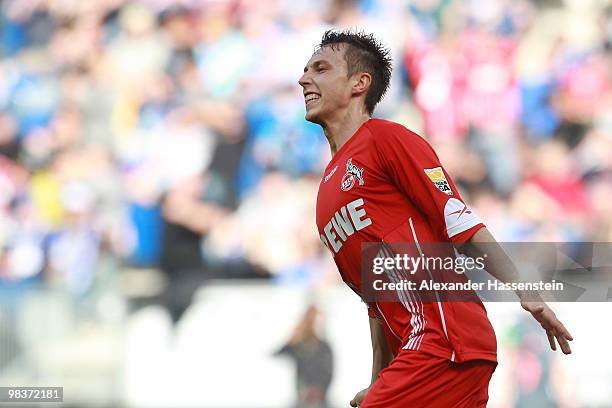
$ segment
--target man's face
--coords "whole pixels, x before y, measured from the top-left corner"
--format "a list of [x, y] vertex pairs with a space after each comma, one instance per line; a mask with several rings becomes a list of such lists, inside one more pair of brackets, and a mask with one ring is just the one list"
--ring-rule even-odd
[[316, 123], [322, 124], [336, 112], [347, 107], [351, 98], [350, 78], [347, 77], [347, 65], [344, 58], [345, 44], [338, 47], [324, 47], [315, 52], [308, 62], [299, 81], [304, 93], [306, 108], [306, 120]]

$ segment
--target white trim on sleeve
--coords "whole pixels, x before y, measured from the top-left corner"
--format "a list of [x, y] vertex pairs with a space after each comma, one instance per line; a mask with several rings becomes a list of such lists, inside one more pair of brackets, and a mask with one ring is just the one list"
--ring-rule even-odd
[[451, 238], [483, 222], [480, 218], [474, 211], [470, 209], [461, 201], [455, 198], [449, 198], [445, 205], [444, 212], [444, 216], [447, 233], [450, 239]]

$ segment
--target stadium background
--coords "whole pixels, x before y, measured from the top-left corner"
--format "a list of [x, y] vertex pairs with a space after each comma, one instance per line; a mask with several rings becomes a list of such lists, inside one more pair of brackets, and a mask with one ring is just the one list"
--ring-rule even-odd
[[[589, 0], [413, 0], [314, 0], [174, 0], [3, 0], [0, 9], [0, 385], [64, 385], [66, 406], [199, 407], [289, 407], [296, 398], [294, 368], [290, 359], [273, 355], [288, 339], [309, 304], [316, 304], [320, 312], [315, 326], [333, 350], [334, 371], [329, 396], [330, 406], [341, 407], [369, 381], [370, 351], [365, 307], [340, 282], [329, 255], [320, 243], [313, 223], [317, 183], [331, 154], [319, 128], [304, 121], [304, 101], [296, 81], [325, 28], [359, 27], [373, 32], [392, 48], [394, 74], [390, 91], [375, 115], [397, 121], [428, 137], [465, 196], [500, 241], [612, 241], [612, 2]], [[570, 357], [547, 351], [545, 338], [516, 304], [487, 304], [498, 335], [501, 363], [491, 385], [491, 407], [612, 407], [612, 359], [608, 304], [557, 304], [558, 312], [577, 339]]]

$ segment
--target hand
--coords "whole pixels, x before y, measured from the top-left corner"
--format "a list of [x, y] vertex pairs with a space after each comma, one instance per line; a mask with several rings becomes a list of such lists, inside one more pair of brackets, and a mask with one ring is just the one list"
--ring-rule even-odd
[[350, 402], [350, 406], [353, 407], [359, 407], [363, 401], [366, 395], [369, 390], [369, 386], [368, 388], [362, 390], [358, 392]]
[[557, 347], [555, 341], [560, 345], [561, 349], [564, 354], [571, 354], [571, 349], [568, 341], [572, 341], [573, 337], [564, 326], [557, 318], [555, 314], [545, 302], [541, 301], [522, 301], [521, 305], [526, 311], [530, 312], [546, 331], [551, 349], [556, 352]]

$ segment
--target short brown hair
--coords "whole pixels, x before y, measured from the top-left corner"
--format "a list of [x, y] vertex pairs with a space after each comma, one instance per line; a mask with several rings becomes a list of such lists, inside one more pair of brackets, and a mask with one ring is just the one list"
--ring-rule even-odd
[[323, 36], [321, 42], [318, 46], [319, 49], [328, 46], [334, 48], [342, 44], [346, 44], [347, 48], [344, 55], [349, 76], [353, 75], [359, 72], [368, 72], [372, 77], [372, 82], [366, 96], [365, 105], [367, 112], [372, 115], [375, 107], [384, 96], [389, 87], [392, 69], [392, 62], [390, 56], [390, 50], [382, 45], [373, 35], [360, 31], [347, 30], [343, 31], [327, 30]]

